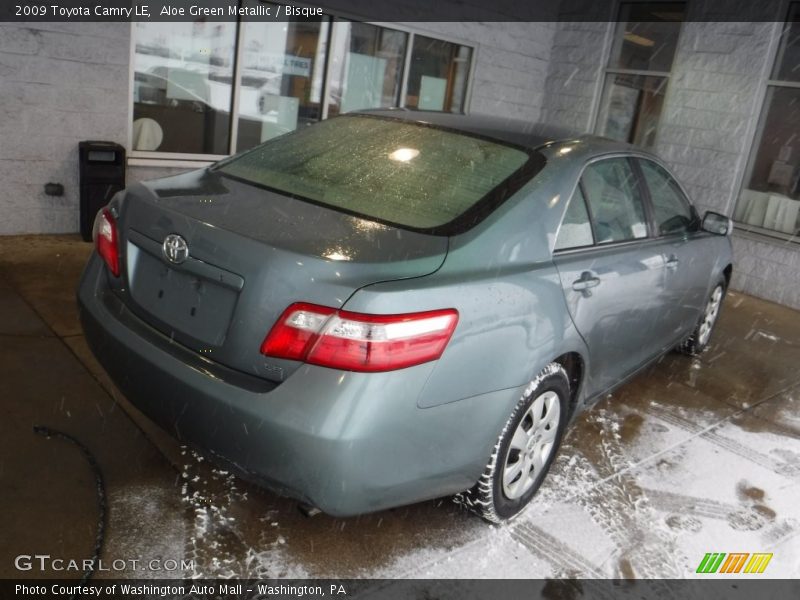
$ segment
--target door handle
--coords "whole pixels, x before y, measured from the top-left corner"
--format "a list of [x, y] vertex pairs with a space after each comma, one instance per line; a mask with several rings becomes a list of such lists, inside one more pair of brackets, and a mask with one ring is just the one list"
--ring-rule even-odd
[[675, 255], [671, 255], [668, 259], [665, 264], [666, 268], [669, 269], [674, 270], [678, 268], [680, 260]]
[[601, 280], [597, 277], [595, 277], [590, 271], [586, 271], [582, 273], [580, 278], [572, 283], [572, 289], [576, 291], [585, 291], [590, 289], [599, 285]]

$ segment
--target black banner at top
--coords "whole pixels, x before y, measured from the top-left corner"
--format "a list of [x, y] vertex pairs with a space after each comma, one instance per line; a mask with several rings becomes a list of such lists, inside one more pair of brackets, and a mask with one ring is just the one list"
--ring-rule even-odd
[[[619, 3], [614, 0], [322, 0], [316, 2], [274, 2], [262, 0], [1, 0], [0, 21], [23, 22], [153, 22], [187, 21], [192, 22], [234, 21], [240, 19], [263, 21], [293, 21], [316, 20], [333, 16], [376, 22], [535, 22], [570, 21], [603, 22], [616, 20]], [[690, 0], [686, 2], [661, 2], [666, 11], [672, 5], [683, 5], [683, 21], [784, 21], [786, 6], [781, 0]]]

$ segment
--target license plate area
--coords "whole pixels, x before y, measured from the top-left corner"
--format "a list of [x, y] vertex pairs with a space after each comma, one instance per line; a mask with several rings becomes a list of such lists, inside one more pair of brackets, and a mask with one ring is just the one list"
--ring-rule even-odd
[[170, 267], [159, 257], [154, 256], [148, 251], [129, 241], [127, 245], [128, 274], [132, 299], [146, 314], [152, 317], [151, 323], [168, 335], [176, 331], [203, 344], [217, 347], [223, 344], [232, 318], [238, 296], [238, 291], [192, 272]]

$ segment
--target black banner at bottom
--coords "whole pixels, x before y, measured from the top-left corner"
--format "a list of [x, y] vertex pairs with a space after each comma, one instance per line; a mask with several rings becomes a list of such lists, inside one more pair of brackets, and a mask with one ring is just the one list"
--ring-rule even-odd
[[149, 579], [127, 580], [99, 579], [82, 584], [74, 580], [0, 580], [0, 598], [61, 599], [105, 598], [112, 599], [226, 600], [286, 599], [309, 598], [372, 599], [417, 598], [429, 600], [462, 600], [468, 598], [515, 600], [538, 598], [550, 600], [607, 600], [618, 599], [643, 600], [669, 598], [684, 600], [753, 600], [779, 600], [800, 598], [800, 581], [712, 576], [704, 579], [682, 580], [588, 580], [566, 579], [531, 580], [344, 580], [323, 579], [289, 580]]

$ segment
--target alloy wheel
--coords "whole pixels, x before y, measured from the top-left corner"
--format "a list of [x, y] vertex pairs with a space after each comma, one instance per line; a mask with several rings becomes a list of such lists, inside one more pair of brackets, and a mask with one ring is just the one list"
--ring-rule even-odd
[[503, 467], [502, 483], [504, 495], [512, 500], [522, 497], [533, 485], [546, 464], [554, 446], [560, 419], [560, 403], [558, 395], [553, 391], [545, 391], [534, 400], [518, 424], [510, 443]]
[[707, 343], [718, 315], [722, 300], [723, 294], [722, 286], [718, 285], [714, 290], [707, 304], [698, 334], [698, 342], [702, 347]]

